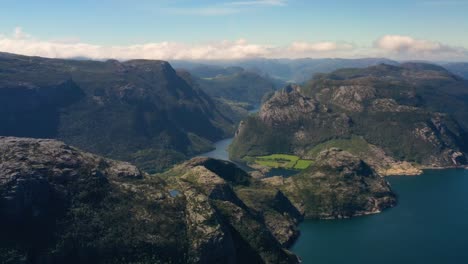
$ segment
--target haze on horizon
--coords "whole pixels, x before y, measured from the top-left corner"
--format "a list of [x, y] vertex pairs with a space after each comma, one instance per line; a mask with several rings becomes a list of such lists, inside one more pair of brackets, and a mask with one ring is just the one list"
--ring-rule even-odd
[[67, 2], [55, 0], [45, 2], [29, 0], [6, 0], [1, 3], [0, 14], [2, 21], [0, 25], [0, 52], [6, 52], [55, 58], [85, 57], [95, 59], [113, 58], [117, 59], [210, 60], [258, 58], [324, 58], [337, 57], [344, 58], [385, 57], [398, 60], [468, 61], [468, 21], [465, 17], [468, 9], [468, 0], [369, 1], [322, 0], [312, 1], [290, 0], [225, 0], [221, 1], [205, 0], [198, 1], [168, 0], [155, 1], [145, 0], [138, 1], [116, 0]]

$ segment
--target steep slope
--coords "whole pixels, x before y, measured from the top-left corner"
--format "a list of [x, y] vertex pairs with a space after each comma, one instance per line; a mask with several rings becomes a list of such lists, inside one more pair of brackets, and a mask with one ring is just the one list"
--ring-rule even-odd
[[417, 169], [412, 168], [408, 162], [428, 167], [446, 167], [467, 165], [468, 137], [466, 132], [468, 116], [467, 86], [465, 82], [439, 66], [413, 63], [400, 66], [382, 65], [361, 69], [345, 69], [324, 75], [319, 75], [302, 88], [291, 86], [277, 93], [264, 104], [258, 116], [250, 117], [241, 123], [231, 149], [231, 156], [239, 161], [247, 156], [258, 156], [279, 153], [291, 153], [307, 159], [315, 159], [320, 150], [332, 147], [340, 147], [357, 155], [383, 174], [412, 171], [417, 174]]
[[115, 158], [134, 162], [146, 169], [150, 168], [159, 170], [195, 154], [210, 149], [212, 142], [223, 138], [232, 133], [234, 121], [217, 108], [213, 100], [198, 88], [193, 87], [166, 62], [160, 61], [137, 60], [122, 62], [111, 60], [104, 62], [63, 60], [21, 56], [9, 54], [0, 54], [0, 99], [3, 103], [0, 107], [0, 135], [57, 138], [86, 150]]
[[[110, 160], [84, 152], [54, 140], [0, 137], [0, 227], [2, 235], [0, 239], [0, 262], [5, 263], [298, 263], [298, 258], [284, 248], [286, 238], [292, 237], [285, 230], [293, 230], [301, 216], [288, 200], [277, 191], [271, 196], [266, 195], [252, 207], [237, 193], [237, 188], [253, 188], [253, 181], [250, 176], [230, 163], [204, 158], [198, 158], [178, 166], [165, 174], [157, 176], [149, 176], [128, 163]], [[264, 217], [266, 210], [270, 216], [276, 216], [273, 222]]]

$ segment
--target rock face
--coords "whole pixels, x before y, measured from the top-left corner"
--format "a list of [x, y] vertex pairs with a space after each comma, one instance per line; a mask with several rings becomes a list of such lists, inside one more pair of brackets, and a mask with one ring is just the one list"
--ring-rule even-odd
[[258, 117], [264, 122], [270, 125], [279, 124], [283, 122], [296, 121], [300, 121], [295, 119], [318, 111], [317, 102], [310, 98], [303, 96], [300, 92], [300, 87], [295, 85], [289, 85], [263, 104]]
[[0, 135], [58, 139], [91, 152], [122, 160], [131, 161], [144, 169], [161, 170], [198, 153], [210, 150], [212, 141], [219, 140], [234, 132], [234, 122], [221, 109], [229, 109], [229, 106], [217, 107], [214, 101], [201, 90], [191, 85], [185, 76], [181, 76], [165, 61], [135, 60], [123, 62], [111, 60], [105, 62], [97, 61], [81, 61], [39, 58], [0, 53]]
[[[290, 245], [298, 235], [297, 224], [303, 217], [287, 198], [274, 188], [264, 190], [259, 186], [260, 182], [252, 178], [245, 172], [229, 162], [203, 158], [195, 158], [162, 174], [161, 176], [168, 181], [171, 187], [180, 190], [182, 194], [195, 192], [199, 195], [197, 199], [206, 200], [208, 207], [201, 210], [197, 210], [196, 217], [200, 221], [212, 223], [211, 212], [215, 212], [218, 221], [229, 239], [235, 242], [235, 252], [231, 253], [235, 258], [237, 263], [258, 262], [275, 263], [296, 262], [297, 258], [284, 248]], [[207, 234], [200, 236], [206, 238]]]
[[248, 156], [260, 156], [278, 153], [293, 154], [313, 160], [321, 150], [332, 147], [343, 148], [364, 160], [381, 173], [385, 174], [406, 171], [394, 168], [407, 168], [408, 173], [414, 174], [418, 169], [413, 167], [455, 167], [467, 165], [468, 141], [468, 100], [468, 86], [465, 81], [438, 66], [425, 64], [404, 64], [400, 66], [381, 65], [363, 69], [344, 69], [325, 75], [319, 75], [301, 88], [295, 87], [288, 87], [278, 92], [264, 103], [258, 117], [253, 116], [244, 120], [230, 149], [231, 157], [239, 161]]
[[[238, 188], [254, 188], [250, 176], [230, 163], [208, 159], [194, 159], [162, 175], [149, 176], [128, 163], [110, 160], [84, 152], [58, 141], [39, 139], [0, 137], [0, 146], [0, 259], [1, 263], [247, 263], [298, 263], [298, 258], [284, 248], [284, 241], [288, 239], [288, 226], [300, 217], [285, 197], [278, 194], [259, 202], [259, 208], [253, 207], [236, 193]], [[267, 210], [274, 215], [281, 215], [286, 220], [276, 219], [269, 221], [267, 217], [263, 217], [262, 210]]]
[[386, 208], [396, 205], [396, 199], [387, 181], [376, 173], [363, 161], [350, 153], [335, 148], [331, 148], [320, 153], [317, 158], [316, 162], [310, 167], [299, 174], [286, 179], [282, 181], [277, 181], [270, 179], [263, 180], [266, 183], [281, 189], [294, 203], [298, 207], [304, 209], [305, 217], [312, 218], [328, 219], [333, 218], [347, 218], [355, 216], [377, 213]]

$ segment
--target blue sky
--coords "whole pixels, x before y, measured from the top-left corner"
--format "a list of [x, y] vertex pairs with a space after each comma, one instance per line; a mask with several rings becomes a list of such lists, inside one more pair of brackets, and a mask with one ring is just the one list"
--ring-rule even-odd
[[[410, 38], [420, 44], [419, 48], [429, 43], [436, 43], [441, 45], [444, 55], [432, 56], [436, 58], [454, 60], [462, 56], [468, 47], [468, 0], [395, 0], [391, 1], [311, 0], [307, 1], [293, 0], [231, 0], [223, 1], [201, 0], [197, 1], [181, 0], [93, 0], [70, 1], [0, 0], [0, 34], [5, 38], [12, 38], [14, 29], [20, 27], [22, 34], [37, 41], [77, 43], [83, 43], [105, 47], [168, 42], [188, 47], [224, 41], [236, 42], [242, 39], [248, 43], [270, 48], [274, 46], [277, 50], [266, 55], [285, 56], [366, 56], [366, 48], [370, 55], [387, 55], [375, 49], [376, 41], [385, 36], [397, 36]], [[291, 53], [290, 45], [297, 42], [312, 45], [323, 43], [336, 43], [340, 52], [319, 54], [312, 48], [313, 52]], [[409, 55], [405, 47], [397, 46], [399, 55], [392, 54], [388, 56], [402, 56], [402, 49]], [[458, 53], [449, 56], [446, 48], [455, 48]], [[423, 58], [430, 57], [426, 49]], [[409, 45], [407, 39], [402, 42]], [[342, 48], [349, 45], [354, 48]]]

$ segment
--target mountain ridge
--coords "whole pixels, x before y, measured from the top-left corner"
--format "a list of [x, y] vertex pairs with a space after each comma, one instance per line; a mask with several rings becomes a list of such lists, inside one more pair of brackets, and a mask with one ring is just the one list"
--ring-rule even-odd
[[[411, 63], [400, 66], [380, 65], [362, 69], [342, 69], [329, 74], [318, 75], [302, 87], [290, 86], [278, 92], [274, 96], [264, 103], [259, 114], [248, 118], [241, 123], [230, 151], [231, 157], [237, 160], [245, 160], [247, 156], [260, 156], [278, 153], [292, 154], [312, 160], [321, 147], [344, 146], [372, 165], [383, 174], [408, 166], [408, 162], [423, 167], [450, 167], [467, 165], [467, 154], [466, 112], [460, 111], [468, 106], [465, 97], [468, 91], [465, 81], [438, 66]], [[444, 107], [450, 104], [458, 107]]]
[[[226, 137], [233, 132], [235, 119], [229, 116], [236, 114], [227, 106], [220, 107], [224, 112], [217, 108], [222, 102], [215, 102], [200, 89], [192, 86], [173, 69], [167, 61], [133, 60], [121, 62], [115, 60], [99, 61], [80, 61], [21, 56], [12, 54], [0, 54], [0, 90], [3, 100], [17, 106], [13, 107], [3, 103], [0, 113], [0, 119], [4, 121], [0, 128], [2, 135], [56, 138], [92, 152], [123, 160], [135, 162], [144, 168], [150, 168], [160, 170], [191, 156], [211, 149], [211, 143]], [[33, 100], [28, 109], [19, 109], [17, 105]], [[14, 130], [7, 124], [13, 124]], [[152, 163], [162, 167], [157, 168]]]

